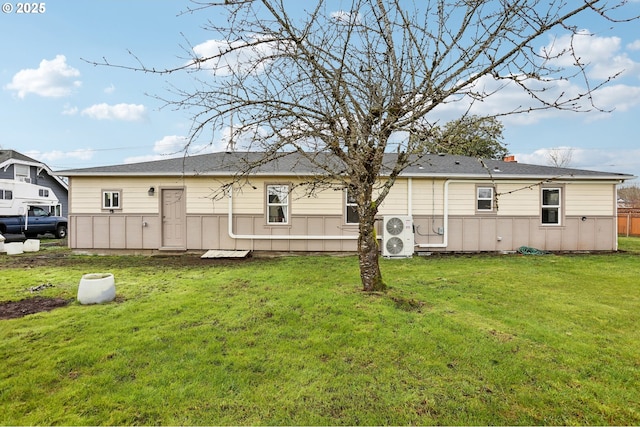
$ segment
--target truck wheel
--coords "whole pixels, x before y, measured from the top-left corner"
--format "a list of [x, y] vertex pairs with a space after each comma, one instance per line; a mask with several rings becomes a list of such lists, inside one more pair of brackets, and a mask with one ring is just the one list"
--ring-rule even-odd
[[67, 227], [64, 225], [59, 225], [56, 229], [55, 236], [60, 239], [65, 238], [67, 235]]

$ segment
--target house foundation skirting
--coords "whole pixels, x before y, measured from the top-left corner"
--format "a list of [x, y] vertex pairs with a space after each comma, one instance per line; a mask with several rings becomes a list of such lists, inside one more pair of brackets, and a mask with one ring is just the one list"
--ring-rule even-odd
[[[415, 239], [416, 244], [426, 246], [421, 250], [435, 252], [491, 252], [514, 251], [523, 245], [550, 251], [613, 251], [617, 249], [616, 219], [612, 217], [579, 217], [565, 216], [562, 225], [541, 225], [540, 217], [500, 216], [449, 216], [448, 224], [445, 230], [442, 217], [423, 217], [414, 215]], [[429, 244], [437, 244], [443, 242], [445, 231], [447, 234], [447, 248], [434, 247], [430, 249]]]
[[[449, 215], [448, 224], [444, 224], [443, 216], [414, 215], [415, 244], [421, 246], [421, 250], [436, 252], [486, 252], [513, 251], [523, 245], [549, 251], [611, 251], [617, 249], [616, 222], [615, 217], [565, 217], [561, 226], [541, 226], [539, 217], [511, 216], [463, 216]], [[181, 251], [218, 249], [229, 250], [325, 252], [356, 252], [358, 225], [346, 224], [342, 215], [293, 215], [288, 225], [265, 225], [264, 215], [234, 214], [233, 230], [239, 235], [259, 235], [265, 238], [247, 239], [232, 238], [229, 234], [227, 214], [205, 215], [188, 214], [184, 222]], [[172, 250], [163, 246], [162, 222], [158, 214], [72, 214], [69, 218], [69, 246], [73, 249], [103, 249], [141, 251]], [[323, 235], [337, 236], [344, 235], [345, 239], [322, 240], [316, 237]], [[313, 239], [282, 239], [282, 235], [303, 236], [313, 236]], [[378, 236], [383, 237], [380, 220], [377, 225]], [[437, 247], [446, 239], [447, 247]], [[280, 236], [275, 240], [268, 236]]]

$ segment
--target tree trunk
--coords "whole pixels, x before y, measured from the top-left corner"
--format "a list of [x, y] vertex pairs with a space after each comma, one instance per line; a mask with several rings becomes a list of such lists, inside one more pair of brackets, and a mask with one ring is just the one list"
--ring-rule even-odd
[[374, 227], [374, 215], [367, 215], [367, 218], [361, 218], [359, 229], [358, 249], [361, 280], [364, 292], [372, 292], [383, 291], [387, 288], [383, 281], [379, 265], [379, 250]]

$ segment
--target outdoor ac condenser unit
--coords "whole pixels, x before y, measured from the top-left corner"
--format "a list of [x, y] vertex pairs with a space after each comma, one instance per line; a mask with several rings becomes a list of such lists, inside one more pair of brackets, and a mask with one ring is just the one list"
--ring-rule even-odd
[[414, 237], [412, 216], [394, 215], [383, 217], [383, 228], [382, 255], [385, 257], [412, 257], [414, 250]]

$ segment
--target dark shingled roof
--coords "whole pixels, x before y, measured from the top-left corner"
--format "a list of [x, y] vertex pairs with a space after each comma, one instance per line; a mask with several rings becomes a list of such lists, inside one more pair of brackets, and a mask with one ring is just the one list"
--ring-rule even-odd
[[0, 164], [6, 161], [11, 159], [35, 163], [41, 163], [41, 162], [20, 153], [14, 150], [8, 150], [0, 149]]
[[[334, 156], [328, 153], [315, 153], [304, 156], [298, 152], [280, 153], [277, 159], [261, 164], [264, 153], [254, 152], [221, 152], [138, 163], [67, 170], [56, 172], [62, 176], [194, 176], [198, 175], [213, 176], [230, 176], [247, 169], [249, 165], [259, 164], [252, 171], [251, 175], [302, 175], [321, 174], [323, 170], [308, 159], [312, 156], [322, 160], [321, 164], [329, 163], [336, 166], [331, 170], [337, 170], [341, 162]], [[402, 176], [424, 177], [471, 178], [514, 179], [533, 178], [549, 179], [553, 178], [589, 180], [627, 180], [635, 177], [628, 174], [543, 166], [455, 155], [429, 154], [415, 161], [403, 171]], [[389, 153], [385, 155], [385, 164], [392, 165], [397, 155]]]

